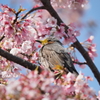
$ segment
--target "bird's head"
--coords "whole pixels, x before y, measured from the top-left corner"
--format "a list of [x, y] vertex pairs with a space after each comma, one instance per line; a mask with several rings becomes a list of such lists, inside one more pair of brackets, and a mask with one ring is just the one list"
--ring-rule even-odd
[[57, 42], [59, 42], [62, 46], [61, 42], [57, 39], [58, 38], [52, 37], [51, 36], [43, 40], [35, 40], [38, 42], [42, 44], [42, 45], [51, 44]]

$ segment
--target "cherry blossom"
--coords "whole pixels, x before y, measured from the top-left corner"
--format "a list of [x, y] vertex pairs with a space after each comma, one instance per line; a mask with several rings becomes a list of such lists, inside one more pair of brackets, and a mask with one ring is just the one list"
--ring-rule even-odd
[[15, 73], [7, 72], [8, 71], [3, 71], [1, 74], [3, 79], [6, 79], [18, 77], [19, 76]]
[[[70, 8], [74, 8], [75, 10], [80, 4], [82, 8], [87, 2], [87, 0], [51, 0], [52, 4], [56, 7], [66, 8], [66, 7]], [[76, 5], [77, 5], [77, 6], [76, 7]]]
[[96, 44], [93, 44], [93, 41], [94, 37], [92, 36], [90, 36], [87, 40], [82, 43], [82, 44], [88, 52], [89, 56], [93, 59], [95, 57], [97, 57], [96, 49], [94, 48], [96, 48]]
[[71, 26], [69, 26], [67, 38], [65, 38], [63, 42], [64, 44], [68, 44], [72, 42], [75, 42], [76, 40], [76, 38], [75, 37], [80, 35], [80, 33], [77, 29], [76, 31], [75, 28]]
[[38, 56], [38, 52], [35, 52], [32, 57], [31, 60], [31, 62], [35, 63], [38, 59], [39, 55]]
[[30, 54], [32, 51], [31, 41], [24, 41], [21, 48], [22, 52], [25, 53]]
[[10, 53], [14, 55], [16, 55], [20, 53], [21, 51], [22, 50], [18, 48], [14, 48], [12, 49], [11, 49]]
[[[14, 81], [10, 81], [8, 85], [5, 87], [4, 88], [0, 88], [1, 89], [2, 89], [2, 93], [0, 94], [2, 94], [5, 89], [6, 100], [8, 100], [12, 98], [15, 98], [20, 100], [21, 99], [31, 99], [38, 100], [36, 99], [46, 100], [44, 99], [52, 100], [50, 99], [55, 100], [55, 99], [60, 100], [58, 99], [62, 100], [73, 99], [71, 100], [84, 99], [82, 98], [90, 100], [93, 98], [96, 99], [94, 95], [95, 95], [94, 91], [91, 89], [83, 79], [84, 76], [81, 73], [76, 79], [74, 75], [73, 77], [73, 74], [69, 73], [66, 77], [66, 75], [62, 76], [62, 79], [64, 79], [60, 85], [56, 85], [58, 84], [53, 81], [55, 81], [53, 77], [53, 73], [48, 73], [47, 71], [43, 71], [40, 75], [36, 72], [38, 71], [35, 71], [30, 73], [26, 76], [23, 75], [19, 80]], [[68, 78], [72, 78], [72, 80], [68, 80]], [[1, 98], [3, 98], [3, 96], [4, 95], [0, 95]], [[77, 96], [80, 95], [79, 97]], [[13, 83], [13, 87], [12, 85]], [[76, 96], [74, 95], [76, 94]], [[37, 96], [35, 96], [36, 94]], [[75, 94], [74, 93], [75, 91]], [[38, 92], [38, 95], [37, 94]], [[13, 96], [10, 96], [11, 95]]]
[[56, 27], [57, 25], [57, 20], [53, 17], [49, 18], [47, 20], [47, 27]]
[[11, 49], [13, 47], [13, 43], [11, 38], [9, 39], [4, 41], [3, 48], [7, 49]]
[[[54, 78], [55, 73], [44, 70], [40, 73], [38, 75], [37, 69], [34, 71], [29, 71], [28, 69], [26, 73], [25, 71], [25, 75], [21, 74], [22, 69], [22, 66], [16, 64], [0, 56], [0, 92], [1, 90], [0, 96], [0, 100], [12, 100], [10, 99], [19, 100], [82, 100], [96, 100], [96, 95], [95, 90], [90, 87], [88, 83], [88, 81], [93, 81], [92, 77], [88, 76], [85, 76], [81, 73], [77, 76], [71, 73], [66, 74], [62, 74], [60, 78], [56, 79]], [[79, 30], [81, 26], [79, 26], [74, 23], [71, 23], [67, 26], [69, 27], [67, 31], [68, 31], [66, 34], [65, 25], [63, 22], [61, 25], [57, 25], [57, 21], [54, 17], [50, 17], [46, 12], [45, 15], [43, 10], [39, 10], [29, 14], [24, 18], [25, 14], [21, 14], [25, 9], [24, 9], [20, 7], [18, 11], [16, 11], [6, 5], [0, 5], [0, 7], [2, 11], [0, 11], [0, 37], [5, 36], [0, 42], [0, 48], [12, 54], [28, 61], [34, 64], [39, 65], [38, 58], [38, 48], [39, 48], [43, 47], [35, 41], [38, 39], [43, 39], [51, 35], [53, 35], [60, 40], [63, 44], [68, 46], [68, 50], [66, 50], [71, 56], [73, 61], [79, 62], [79, 59], [76, 58], [72, 55], [71, 54], [76, 52], [74, 48], [70, 45], [75, 42], [76, 42], [76, 37], [80, 35], [80, 30]], [[60, 8], [58, 7], [68, 9], [68, 11], [72, 12], [76, 10], [78, 11], [83, 10], [86, 4], [87, 4], [87, 0], [51, 0], [51, 3], [55, 9]], [[87, 40], [81, 43], [88, 53], [92, 59], [97, 56], [95, 47], [97, 46], [93, 43], [93, 36], [90, 36]], [[34, 0], [35, 4], [39, 4], [34, 6], [34, 7], [38, 7], [42, 5], [41, 0]], [[81, 69], [82, 68], [86, 67], [84, 65], [80, 65]], [[97, 97], [99, 100], [100, 96], [100, 90], [99, 93]], [[39, 67], [43, 68], [43, 65]], [[17, 17], [18, 12], [19, 14]], [[10, 80], [13, 79], [15, 80]]]
[[98, 93], [98, 97], [97, 95], [98, 100], [100, 100], [100, 90]]

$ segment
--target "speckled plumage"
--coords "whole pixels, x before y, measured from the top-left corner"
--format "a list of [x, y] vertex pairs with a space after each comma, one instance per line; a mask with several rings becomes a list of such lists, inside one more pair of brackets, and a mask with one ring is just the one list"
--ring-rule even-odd
[[48, 43], [44, 45], [43, 45], [39, 52], [39, 58], [40, 64], [49, 70], [53, 71], [57, 70], [56, 67], [56, 66], [60, 66], [64, 68], [68, 74], [68, 72], [70, 72], [75, 74], [78, 75], [78, 73], [75, 68], [73, 64], [72, 60], [70, 56], [66, 51], [64, 47], [63, 47], [61, 42], [55, 38], [49, 37], [48, 39], [47, 37]]

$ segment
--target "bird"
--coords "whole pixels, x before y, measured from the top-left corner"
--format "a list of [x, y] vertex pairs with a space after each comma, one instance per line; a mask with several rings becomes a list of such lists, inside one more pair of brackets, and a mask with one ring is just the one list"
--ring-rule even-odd
[[53, 72], [66, 73], [68, 74], [69, 72], [77, 76], [78, 74], [77, 70], [75, 68], [71, 57], [64, 47], [62, 43], [57, 38], [53, 36], [50, 36], [42, 40], [36, 40], [36, 42], [40, 42], [38, 43], [42, 44], [42, 46], [39, 51], [39, 63], [43, 66], [48, 70]]

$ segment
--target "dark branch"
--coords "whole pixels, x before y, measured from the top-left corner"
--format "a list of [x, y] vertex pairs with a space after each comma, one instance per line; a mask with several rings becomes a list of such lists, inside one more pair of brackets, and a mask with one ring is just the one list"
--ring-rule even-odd
[[4, 34], [0, 39], [1, 42], [5, 37]]
[[[100, 74], [98, 70], [93, 62], [86, 51], [77, 39], [77, 38], [75, 39], [77, 40], [74, 44], [74, 45], [82, 55], [86, 61], [88, 66], [89, 66], [94, 75], [100, 85]], [[50, 0], [41, 0], [41, 1], [45, 7], [45, 8], [51, 15], [53, 17], [56, 19], [57, 19], [57, 24], [60, 25], [62, 23], [64, 23], [56, 12], [53, 8], [50, 3]], [[68, 31], [68, 26], [65, 26], [65, 30], [66, 34], [68, 32], [67, 29]]]
[[40, 6], [42, 7], [33, 8], [24, 15], [21, 19], [21, 20], [27, 17], [27, 15], [28, 15], [34, 11], [36, 10], [43, 9], [44, 9], [44, 6]]
[[24, 56], [28, 57], [26, 58], [31, 58], [32, 56], [33, 55], [28, 55], [24, 53], [19, 53], [22, 54]]
[[88, 63], [84, 62], [79, 62], [73, 61], [73, 63], [81, 65], [86, 64]]
[[95, 77], [98, 81], [99, 85], [100, 83], [100, 72], [99, 71], [93, 62], [91, 58], [90, 58], [88, 53], [79, 42], [78, 39], [74, 44], [75, 46], [82, 55], [86, 61], [88, 66], [89, 66]]
[[[25, 60], [11, 54], [5, 51], [0, 48], [0, 55], [8, 60], [12, 61], [20, 65], [22, 65], [22, 66], [31, 70], [35, 70], [37, 67], [37, 65], [31, 63]], [[38, 69], [39, 73], [41, 70], [40, 66]]]
[[16, 16], [12, 24], [14, 25], [17, 21], [18, 17], [18, 15], [19, 15], [21, 11], [19, 11], [14, 15]]

